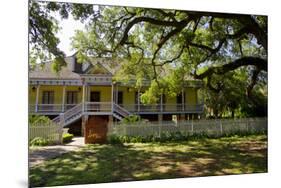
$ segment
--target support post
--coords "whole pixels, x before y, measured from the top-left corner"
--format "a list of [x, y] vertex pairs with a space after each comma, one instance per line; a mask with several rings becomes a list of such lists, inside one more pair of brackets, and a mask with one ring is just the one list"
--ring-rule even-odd
[[193, 125], [194, 127], [193, 122], [193, 118], [191, 121], [191, 132], [192, 136], [194, 132], [194, 128]]
[[185, 104], [184, 106], [185, 103], [185, 101], [184, 98], [185, 100], [184, 94], [184, 90], [182, 88], [182, 111], [184, 111], [185, 107], [184, 109]]
[[160, 103], [160, 111], [163, 112], [163, 94], [161, 94]]
[[62, 101], [62, 112], [66, 111], [65, 110], [65, 93], [66, 87], [64, 84], [63, 88]]
[[85, 110], [85, 98], [86, 90], [86, 86], [87, 85], [83, 84], [83, 88], [82, 97], [82, 112], [86, 111]]
[[158, 114], [158, 123], [161, 124], [162, 124], [163, 118], [163, 114]]
[[161, 129], [163, 121], [163, 114], [158, 114], [158, 121], [159, 131], [159, 135], [157, 136], [161, 137], [161, 134], [162, 130]]
[[138, 107], [138, 112], [140, 112], [140, 89], [138, 89], [137, 98], [137, 99], [138, 105], [137, 103]]
[[118, 84], [116, 84], [116, 93], [115, 98], [115, 102], [118, 106]]
[[114, 106], [114, 83], [112, 83], [111, 92], [111, 110], [113, 114]]
[[180, 121], [185, 121], [185, 114], [180, 114]]
[[38, 85], [36, 89], [36, 99], [35, 112], [38, 112], [38, 108], [39, 96], [40, 89], [40, 85]]

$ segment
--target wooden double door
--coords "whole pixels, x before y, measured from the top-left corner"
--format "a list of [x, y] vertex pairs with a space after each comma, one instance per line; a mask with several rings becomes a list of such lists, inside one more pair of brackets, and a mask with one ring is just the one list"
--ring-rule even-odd
[[100, 111], [101, 105], [100, 106], [101, 99], [100, 92], [98, 91], [91, 91], [90, 94], [90, 103], [91, 101], [90, 105], [90, 109], [93, 111]]
[[90, 116], [85, 126], [85, 143], [87, 144], [102, 143], [106, 143], [107, 139], [108, 124], [109, 118], [108, 120], [108, 116], [104, 116], [100, 115], [101, 116]]

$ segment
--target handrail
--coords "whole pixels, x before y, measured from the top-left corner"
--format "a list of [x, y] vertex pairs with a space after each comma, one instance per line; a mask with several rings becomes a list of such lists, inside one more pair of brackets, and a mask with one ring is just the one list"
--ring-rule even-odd
[[128, 111], [124, 108], [115, 103], [114, 102], [113, 109], [115, 113], [115, 111], [124, 117], [128, 116], [129, 114], [130, 116], [130, 112]]
[[82, 103], [79, 103], [79, 104], [68, 110], [64, 113], [64, 119], [67, 120], [72, 117], [72, 116], [82, 112]]
[[[64, 121], [64, 123], [68, 120], [75, 115], [76, 115], [82, 112], [82, 103], [80, 103], [70, 109], [66, 111], [63, 113], [62, 114]], [[55, 123], [62, 123], [61, 120], [61, 115], [58, 116], [52, 120]]]
[[60, 123], [60, 116], [55, 117], [57, 118], [55, 118], [51, 120], [55, 123]]

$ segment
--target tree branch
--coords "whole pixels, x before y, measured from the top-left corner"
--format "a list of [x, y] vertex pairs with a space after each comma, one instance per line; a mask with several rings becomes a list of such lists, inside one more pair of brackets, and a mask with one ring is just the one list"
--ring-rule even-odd
[[219, 93], [220, 92], [220, 88], [215, 88], [211, 83], [211, 76], [207, 76], [207, 85], [206, 86], [211, 90], [216, 93]]
[[128, 37], [128, 34], [131, 28], [136, 24], [142, 22], [147, 22], [155, 25], [166, 26], [177, 27], [182, 26], [180, 25], [184, 23], [183, 22], [171, 21], [165, 21], [154, 19], [155, 18], [146, 17], [142, 16], [144, 17], [137, 17], [132, 20], [132, 21], [128, 23], [127, 27], [125, 28], [123, 36], [119, 43], [121, 44], [119, 45], [123, 45], [126, 41]]
[[268, 42], [267, 36], [267, 32], [265, 32], [263, 28], [260, 27], [260, 26], [255, 20], [252, 16], [246, 16], [241, 19], [240, 20], [241, 23], [248, 26], [249, 32], [250, 33], [251, 33], [256, 37], [259, 44], [263, 46], [263, 47], [267, 52], [268, 48], [268, 45], [267, 40]]
[[165, 43], [173, 36], [180, 32], [191, 20], [192, 19], [188, 19], [188, 20], [181, 21], [182, 24], [180, 26], [173, 30], [165, 36], [162, 38], [161, 39], [157, 45], [159, 47], [155, 50], [152, 60], [153, 62], [156, 57], [156, 55]]
[[161, 9], [155, 9], [162, 14], [164, 16], [169, 18], [174, 21], [178, 21], [175, 19], [175, 15], [171, 12], [168, 12], [168, 13]]
[[177, 56], [176, 56], [173, 58], [169, 60], [164, 61], [164, 62], [159, 64], [155, 64], [155, 66], [162, 66], [166, 64], [171, 63], [180, 58], [182, 54], [184, 49], [185, 49], [185, 47], [187, 46], [183, 45], [180, 51]]
[[218, 46], [216, 48], [212, 48], [206, 45], [200, 44], [198, 44], [190, 42], [187, 41], [188, 44], [186, 45], [188, 45], [199, 48], [205, 50], [209, 51], [211, 53], [210, 56], [218, 52], [222, 46], [223, 44], [226, 40], [226, 38], [224, 38], [220, 40]]
[[261, 70], [267, 71], [267, 61], [261, 58], [257, 57], [243, 57], [241, 58], [236, 60], [230, 63], [217, 67], [212, 67], [207, 70], [201, 74], [193, 76], [197, 79], [202, 79], [206, 77], [210, 76], [213, 74], [221, 75], [226, 73], [227, 72], [234, 70], [242, 66], [247, 66], [251, 65], [255, 66]]

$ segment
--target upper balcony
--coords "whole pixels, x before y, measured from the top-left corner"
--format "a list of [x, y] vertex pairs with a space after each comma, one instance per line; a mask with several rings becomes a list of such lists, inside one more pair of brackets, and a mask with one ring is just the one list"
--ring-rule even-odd
[[[172, 114], [195, 113], [203, 113], [203, 104], [190, 105], [178, 104], [165, 104], [161, 105], [159, 104], [149, 105], [139, 104], [141, 105], [135, 104], [125, 104], [127, 105], [118, 104], [122, 107], [128, 111], [133, 114]], [[29, 105], [29, 112], [30, 114], [53, 115], [57, 115], [61, 113], [65, 112], [70, 109], [77, 105], [78, 104], [42, 104], [34, 105], [36, 104], [33, 104]], [[112, 113], [112, 103], [110, 102], [85, 102], [82, 111], [89, 114], [94, 114], [107, 115], [111, 113]]]

